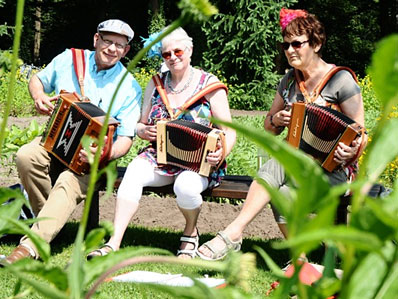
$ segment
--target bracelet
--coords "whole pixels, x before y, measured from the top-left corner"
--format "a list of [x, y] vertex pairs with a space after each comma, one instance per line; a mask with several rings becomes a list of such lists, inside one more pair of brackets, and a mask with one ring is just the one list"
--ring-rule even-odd
[[274, 128], [278, 128], [273, 122], [273, 116], [275, 115], [271, 115], [270, 118], [270, 123]]
[[271, 126], [272, 126], [277, 129], [280, 130], [284, 128], [284, 126], [276, 126], [273, 122], [273, 116], [275, 115], [271, 115], [270, 118], [270, 122]]

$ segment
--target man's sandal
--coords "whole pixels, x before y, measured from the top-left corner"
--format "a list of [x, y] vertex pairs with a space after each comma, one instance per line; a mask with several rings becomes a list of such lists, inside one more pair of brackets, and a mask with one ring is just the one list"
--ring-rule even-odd
[[100, 247], [100, 248], [93, 251], [88, 254], [86, 258], [88, 259], [86, 260], [90, 260], [95, 257], [104, 256], [108, 255], [111, 251], [112, 252], [116, 250], [109, 244], [105, 244]]
[[197, 229], [197, 235], [195, 236], [187, 236], [185, 235], [181, 236], [180, 240], [181, 244], [183, 242], [189, 243], [194, 245], [194, 248], [190, 249], [181, 249], [177, 250], [177, 257], [181, 255], [187, 255], [191, 257], [191, 258], [195, 258], [197, 255], [197, 250], [199, 246], [199, 232]]
[[223, 231], [219, 231], [221, 232], [218, 232], [216, 238], [218, 237], [219, 239], [223, 241], [225, 247], [217, 249], [211, 242], [212, 240], [205, 243], [200, 247], [202, 247], [203, 246], [207, 248], [211, 251], [211, 256], [207, 256], [202, 253], [201, 253], [198, 249], [197, 254], [201, 259], [211, 261], [221, 260], [221, 259], [225, 258], [228, 253], [232, 251], [237, 251], [241, 250], [242, 240], [233, 242]]

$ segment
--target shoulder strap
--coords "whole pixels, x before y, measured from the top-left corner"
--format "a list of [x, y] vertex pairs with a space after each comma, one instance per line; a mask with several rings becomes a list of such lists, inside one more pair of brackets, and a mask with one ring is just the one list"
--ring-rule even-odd
[[163, 83], [161, 79], [158, 74], [154, 76], [153, 75], [153, 79], [156, 87], [162, 100], [166, 107], [170, 115], [171, 119], [174, 119], [186, 109], [189, 107], [201, 98], [209, 93], [213, 91], [221, 88], [228, 92], [228, 89], [223, 83], [219, 82], [214, 82], [209, 84], [194, 95], [187, 101], [182, 105], [181, 109], [174, 114], [173, 109], [171, 109]]
[[[303, 79], [300, 73], [296, 70], [295, 71], [295, 79], [297, 80], [300, 90], [309, 102], [312, 102], [317, 99], [323, 89], [329, 80], [338, 72], [342, 70], [346, 70], [346, 71], [350, 72], [356, 82], [358, 82], [357, 78], [355, 74], [350, 68], [342, 66], [335, 66], [326, 73], [325, 75], [317, 85], [314, 90], [311, 97], [306, 96], [309, 93], [307, 93]], [[308, 100], [307, 97], [309, 98]]]
[[84, 85], [85, 65], [85, 58], [84, 51], [83, 49], [79, 49], [71, 48], [75, 73], [80, 87], [81, 95], [84, 96]]
[[227, 88], [223, 83], [219, 82], [214, 82], [209, 84], [202, 89], [194, 95], [187, 101], [183, 104], [181, 108], [176, 115], [177, 116], [197, 101], [206, 95], [218, 89], [225, 89], [226, 92], [228, 92]]
[[350, 68], [342, 66], [338, 66], [334, 67], [323, 77], [321, 81], [318, 85], [314, 91], [314, 94], [318, 97], [321, 92], [329, 80], [338, 72], [342, 70], [346, 70], [346, 71], [350, 72], [356, 82], [358, 82], [356, 75]]
[[161, 99], [165, 105], [167, 110], [168, 111], [171, 118], [172, 119], [174, 119], [174, 114], [173, 110], [170, 105], [169, 101], [167, 97], [167, 94], [164, 87], [163, 82], [158, 73], [152, 77], [156, 88], [159, 94]]

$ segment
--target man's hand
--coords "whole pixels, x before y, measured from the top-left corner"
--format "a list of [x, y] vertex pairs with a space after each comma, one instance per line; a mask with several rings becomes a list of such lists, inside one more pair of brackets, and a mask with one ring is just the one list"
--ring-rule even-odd
[[[88, 159], [89, 154], [83, 149], [81, 149], [79, 153], [79, 158], [82, 162], [89, 163], [89, 157]], [[98, 148], [97, 144], [93, 144], [95, 143], [91, 144], [89, 148], [91, 153], [92, 157], [94, 157], [98, 149]], [[107, 142], [108, 137], [106, 135], [104, 138], [104, 145], [101, 150], [101, 156], [99, 157], [102, 157], [104, 150], [105, 145]]]
[[36, 111], [41, 114], [47, 115], [51, 115], [54, 109], [54, 106], [52, 102], [55, 102], [59, 97], [59, 95], [58, 95], [51, 97], [46, 96], [48, 95], [44, 95], [40, 97], [39, 97], [34, 100]]

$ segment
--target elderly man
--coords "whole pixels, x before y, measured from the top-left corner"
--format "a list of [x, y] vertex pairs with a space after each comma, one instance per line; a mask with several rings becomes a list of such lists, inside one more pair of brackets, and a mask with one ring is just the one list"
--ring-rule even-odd
[[[78, 203], [85, 199], [90, 175], [78, 175], [65, 167], [53, 156], [44, 149], [38, 138], [28, 144], [21, 147], [17, 154], [17, 167], [21, 181], [28, 194], [30, 203], [36, 216], [47, 219], [34, 224], [31, 229], [46, 241], [51, 242], [62, 228]], [[111, 19], [100, 23], [93, 38], [94, 51], [84, 50], [85, 65], [84, 84], [85, 96], [89, 98], [93, 104], [107, 111], [116, 88], [122, 77], [127, 71], [120, 61], [130, 49], [129, 42], [133, 39], [134, 32], [128, 24], [120, 20]], [[49, 65], [31, 79], [29, 83], [29, 90], [34, 102], [37, 112], [50, 115], [54, 108], [53, 102], [57, 99], [60, 90], [80, 93], [81, 89], [75, 72], [71, 49], [67, 49], [52, 60]], [[119, 89], [110, 114], [120, 123], [115, 133], [110, 159], [116, 159], [126, 154], [130, 149], [135, 132], [135, 127], [140, 115], [141, 96], [142, 92], [138, 83], [132, 75], [128, 74]], [[27, 257], [38, 259], [39, 255], [32, 241], [24, 235], [18, 247], [2, 262], [10, 264]], [[87, 162], [87, 154], [83, 149], [78, 156], [83, 162]], [[50, 97], [46, 94], [56, 91], [56, 96]], [[91, 148], [94, 153], [96, 148]]]

